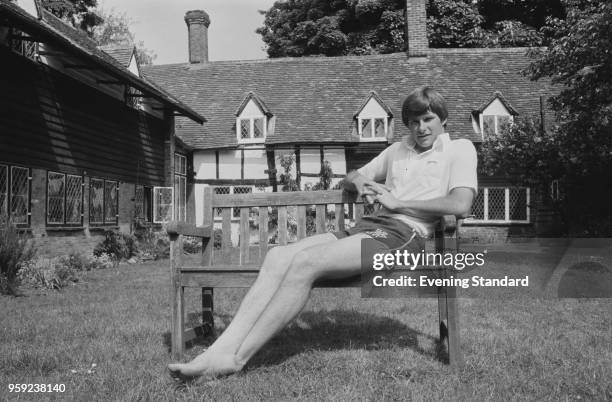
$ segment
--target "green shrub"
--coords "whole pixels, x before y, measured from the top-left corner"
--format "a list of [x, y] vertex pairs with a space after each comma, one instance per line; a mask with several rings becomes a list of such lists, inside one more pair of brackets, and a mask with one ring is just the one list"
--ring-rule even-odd
[[106, 254], [118, 261], [122, 259], [128, 259], [137, 253], [137, 245], [135, 236], [121, 233], [121, 232], [110, 230], [104, 232], [105, 239], [94, 248], [94, 256], [100, 257], [101, 255]]
[[201, 252], [202, 248], [202, 241], [200, 237], [185, 236], [183, 242], [183, 251], [188, 254], [195, 254]]
[[169, 258], [170, 252], [170, 243], [167, 234], [160, 232], [153, 232], [149, 239], [145, 242], [138, 242], [138, 255], [141, 260], [156, 260], [165, 258]]
[[90, 263], [86, 257], [79, 253], [73, 252], [67, 256], [61, 257], [61, 262], [65, 265], [76, 271], [82, 271], [91, 269], [88, 264]]
[[107, 254], [103, 254], [100, 256], [92, 256], [87, 262], [86, 268], [87, 270], [112, 268], [115, 264], [115, 261]]
[[16, 294], [18, 282], [17, 277], [22, 264], [33, 257], [35, 253], [33, 247], [28, 241], [25, 235], [19, 232], [12, 222], [0, 222], [0, 293], [5, 294]]
[[70, 265], [65, 265], [66, 257], [60, 257], [48, 258], [40, 257], [24, 262], [19, 272], [18, 279], [21, 284], [28, 285], [36, 288], [55, 289], [61, 289], [70, 283], [78, 281], [77, 272]]

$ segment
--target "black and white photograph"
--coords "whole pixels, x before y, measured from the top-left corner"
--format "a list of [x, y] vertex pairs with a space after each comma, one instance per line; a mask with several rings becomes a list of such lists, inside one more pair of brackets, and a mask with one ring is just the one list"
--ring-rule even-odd
[[189, 401], [506, 401], [612, 401], [612, 2], [597, 0], [0, 0], [0, 400]]

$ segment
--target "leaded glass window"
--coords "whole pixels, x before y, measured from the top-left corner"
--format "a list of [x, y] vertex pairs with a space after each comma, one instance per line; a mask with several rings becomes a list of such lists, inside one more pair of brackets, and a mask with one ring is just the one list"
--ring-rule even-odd
[[0, 165], [0, 225], [8, 216], [8, 208], [9, 190], [8, 186], [9, 182], [8, 175], [8, 165]]
[[63, 173], [48, 172], [47, 187], [47, 224], [63, 224], [65, 220], [65, 181], [66, 177]]
[[118, 183], [114, 181], [105, 181], [104, 196], [104, 223], [118, 223]]
[[89, 209], [90, 213], [90, 223], [103, 224], [104, 222], [104, 180], [91, 178], [90, 181], [90, 193], [89, 197], [90, 201], [90, 205]]
[[14, 224], [28, 224], [29, 220], [29, 169], [20, 167], [12, 166], [11, 171], [10, 200], [10, 214]]

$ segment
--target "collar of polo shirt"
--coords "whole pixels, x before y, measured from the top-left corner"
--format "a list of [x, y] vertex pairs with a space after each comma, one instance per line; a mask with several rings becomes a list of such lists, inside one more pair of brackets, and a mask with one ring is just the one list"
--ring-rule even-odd
[[[431, 149], [422, 153], [427, 153], [434, 149], [439, 152], [443, 151], [446, 144], [450, 142], [450, 138], [448, 133], [441, 133], [435, 140]], [[416, 142], [411, 135], [404, 136], [405, 140], [404, 142], [407, 147], [413, 151], [419, 153], [415, 149]]]

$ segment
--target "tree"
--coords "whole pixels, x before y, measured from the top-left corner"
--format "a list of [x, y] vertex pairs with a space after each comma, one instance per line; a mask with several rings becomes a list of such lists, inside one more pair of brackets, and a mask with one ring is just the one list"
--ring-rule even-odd
[[130, 27], [133, 23], [132, 19], [128, 17], [125, 13], [119, 14], [112, 12], [107, 12], [101, 9], [97, 13], [104, 19], [102, 23], [93, 28], [91, 35], [93, 40], [100, 46], [112, 45], [129, 46], [136, 46], [136, 56], [140, 65], [152, 65], [154, 60], [157, 56], [154, 52], [146, 48], [143, 41], [136, 42], [135, 36]]
[[549, 100], [559, 122], [545, 133], [535, 127], [519, 126], [506, 131], [505, 135], [487, 139], [483, 145], [484, 161], [493, 172], [502, 171], [518, 173], [525, 181], [526, 175], [543, 180], [552, 178], [561, 179], [566, 185], [568, 194], [571, 194], [568, 207], [572, 214], [577, 215], [592, 234], [595, 223], [600, 227], [597, 231], [610, 233], [612, 226], [608, 202], [612, 191], [612, 181], [609, 174], [612, 168], [612, 51], [612, 4], [608, 2], [583, 0], [569, 3], [566, 20], [556, 20], [557, 31], [546, 50], [533, 50], [534, 61], [525, 72], [533, 80], [548, 78], [561, 90]]
[[56, 16], [68, 22], [77, 29], [80, 29], [90, 34], [93, 28], [101, 23], [102, 19], [96, 14], [95, 9], [97, 6], [97, 0], [42, 0], [40, 5]]
[[[405, 0], [290, 0], [284, 2], [278, 1], [267, 11], [261, 11], [265, 15], [264, 26], [257, 30], [266, 44], [269, 57], [296, 57], [312, 55], [339, 56], [400, 52], [406, 50], [405, 17], [404, 12]], [[547, 41], [546, 29], [550, 21], [564, 16], [565, 10], [560, 0], [547, 1], [541, 0], [483, 0], [477, 1], [429, 0], [427, 4], [427, 26], [431, 47], [478, 47], [539, 46]]]

